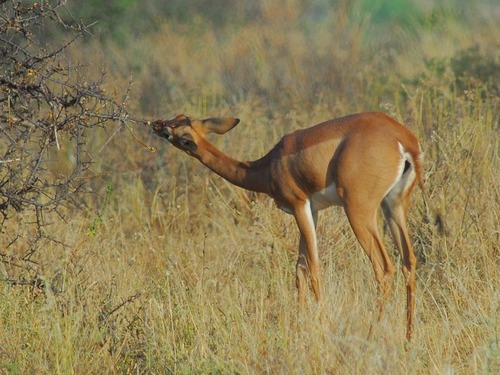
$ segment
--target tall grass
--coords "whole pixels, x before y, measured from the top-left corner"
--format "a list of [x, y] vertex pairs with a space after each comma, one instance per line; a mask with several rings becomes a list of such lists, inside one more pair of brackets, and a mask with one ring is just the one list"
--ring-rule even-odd
[[[63, 226], [54, 217], [53, 236], [62, 242], [48, 242], [42, 251], [33, 255], [30, 272], [39, 282], [21, 285], [27, 271], [15, 261], [25, 255], [22, 245], [0, 243], [11, 261], [0, 265], [1, 277], [21, 281], [16, 284], [0, 283], [0, 372], [8, 374], [43, 373], [188, 373], [433, 373], [494, 374], [500, 372], [500, 197], [500, 157], [498, 79], [498, 27], [493, 19], [499, 8], [482, 2], [466, 14], [431, 3], [407, 29], [405, 12], [388, 22], [359, 2], [320, 7], [322, 3], [262, 1], [254, 19], [214, 24], [199, 16], [182, 22], [164, 21], [156, 31], [121, 44], [88, 42], [73, 51], [72, 59], [88, 61], [90, 75], [107, 65], [111, 90], [117, 90], [133, 75], [133, 105], [137, 115], [151, 118], [172, 116], [183, 112], [194, 117], [237, 116], [243, 123], [226, 136], [212, 138], [215, 144], [239, 159], [254, 159], [264, 154], [286, 132], [355, 111], [382, 110], [407, 124], [418, 135], [425, 153], [426, 184], [434, 207], [443, 213], [446, 234], [441, 236], [431, 222], [427, 224], [421, 194], [415, 192], [410, 211], [410, 233], [419, 257], [417, 273], [417, 318], [414, 344], [405, 350], [405, 282], [400, 272], [395, 275], [392, 294], [383, 320], [376, 325], [374, 339], [366, 339], [375, 314], [376, 288], [370, 265], [353, 235], [341, 208], [320, 212], [318, 237], [326, 297], [326, 320], [319, 319], [316, 304], [311, 296], [304, 312], [297, 312], [294, 274], [298, 236], [293, 218], [277, 210], [271, 201], [232, 186], [145, 129], [133, 129], [147, 143], [159, 148], [154, 155], [134, 141], [128, 132], [111, 125], [92, 139], [96, 152], [87, 211], [68, 215]], [[383, 237], [397, 265], [399, 260], [387, 234]], [[478, 46], [472, 54], [468, 48]]]

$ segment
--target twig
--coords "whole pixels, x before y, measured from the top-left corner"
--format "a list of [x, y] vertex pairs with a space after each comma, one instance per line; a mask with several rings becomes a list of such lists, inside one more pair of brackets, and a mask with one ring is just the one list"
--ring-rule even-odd
[[10, 159], [4, 160], [0, 160], [0, 164], [6, 164], [11, 163], [22, 160], [19, 158], [15, 158], [17, 159]]
[[136, 292], [135, 294], [129, 297], [118, 305], [109, 311], [107, 312], [103, 312], [101, 315], [101, 323], [103, 323], [119, 310], [125, 306], [125, 305], [133, 302], [137, 299], [141, 297], [142, 293], [140, 292]]

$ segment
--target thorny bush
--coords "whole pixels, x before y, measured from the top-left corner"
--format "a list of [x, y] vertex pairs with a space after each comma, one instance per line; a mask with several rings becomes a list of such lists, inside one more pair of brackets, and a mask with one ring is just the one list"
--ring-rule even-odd
[[[64, 220], [69, 208], [78, 206], [81, 201], [79, 197], [92, 161], [89, 135], [110, 120], [124, 121], [127, 116], [125, 107], [128, 96], [128, 89], [121, 98], [107, 96], [103, 89], [105, 72], [95, 81], [85, 78], [85, 67], [73, 63], [65, 55], [66, 50], [77, 40], [89, 32], [89, 26], [74, 20], [67, 8], [65, 1], [40, 1], [0, 0], [0, 247], [0, 261], [10, 269], [13, 265], [30, 272], [34, 281], [32, 258], [44, 241], [60, 241], [51, 236], [47, 228], [57, 220]], [[63, 153], [66, 168], [58, 168], [50, 165], [53, 153]]]

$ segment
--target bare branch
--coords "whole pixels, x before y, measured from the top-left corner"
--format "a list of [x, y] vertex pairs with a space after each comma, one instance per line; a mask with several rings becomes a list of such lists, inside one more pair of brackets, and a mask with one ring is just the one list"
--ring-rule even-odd
[[[0, 219], [0, 237], [9, 248], [19, 241], [24, 242], [24, 253], [16, 255], [16, 263], [25, 265], [27, 270], [33, 267], [32, 263], [26, 264], [38, 250], [42, 240], [59, 241], [48, 234], [46, 218], [48, 213], [56, 213], [53, 217], [65, 220], [65, 212], [82, 205], [82, 194], [85, 190], [85, 183], [91, 175], [90, 168], [93, 159], [87, 140], [89, 135], [113, 122], [118, 122], [118, 129], [129, 128], [127, 122], [145, 123], [146, 121], [129, 116], [127, 107], [131, 82], [121, 96], [116, 98], [107, 95], [102, 87], [105, 82], [106, 71], [93, 80], [84, 77], [82, 72], [86, 68], [80, 64], [72, 64], [63, 59], [65, 51], [73, 45], [83, 35], [90, 35], [89, 25], [73, 20], [63, 1], [43, 2], [27, 2], [20, 0], [0, 0]], [[45, 45], [41, 42], [44, 30], [49, 27], [62, 29], [69, 38], [63, 42], [53, 40]], [[68, 167], [63, 171], [51, 165], [51, 152], [65, 149]], [[17, 231], [9, 231], [6, 227], [10, 221], [16, 221]], [[0, 256], [0, 262], [6, 263], [9, 256]], [[114, 137], [114, 132], [103, 147]]]

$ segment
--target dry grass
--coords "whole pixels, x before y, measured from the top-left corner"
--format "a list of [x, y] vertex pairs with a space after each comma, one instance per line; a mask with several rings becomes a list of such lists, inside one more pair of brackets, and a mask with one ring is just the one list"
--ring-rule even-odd
[[[456, 84], [447, 59], [438, 67], [424, 63], [425, 59], [450, 57], [477, 42], [483, 49], [498, 45], [498, 28], [486, 15], [467, 19], [471, 24], [461, 24], [455, 19], [444, 19], [438, 28], [422, 28], [418, 38], [410, 32], [391, 37], [374, 29], [369, 16], [352, 7], [338, 7], [314, 26], [297, 2], [289, 1], [283, 16], [276, 18], [272, 0], [259, 21], [216, 28], [200, 19], [186, 25], [165, 24], [155, 33], [124, 47], [86, 45], [74, 51], [76, 59], [92, 59], [92, 65], [109, 64], [111, 78], [123, 83], [134, 73], [137, 112], [151, 118], [184, 112], [193, 116], [224, 115], [241, 117], [243, 123], [224, 137], [214, 138], [214, 143], [239, 159], [255, 159], [277, 142], [282, 133], [357, 110], [382, 110], [405, 122], [419, 137], [426, 154], [426, 182], [434, 206], [444, 213], [447, 234], [441, 237], [433, 225], [425, 222], [421, 194], [415, 193], [410, 216], [410, 233], [419, 254], [417, 277], [417, 316], [415, 342], [405, 351], [405, 290], [403, 277], [398, 271], [384, 318], [376, 327], [374, 339], [366, 339], [373, 317], [376, 289], [371, 269], [339, 207], [320, 213], [319, 244], [328, 313], [325, 321], [318, 319], [316, 302], [311, 298], [304, 313], [297, 313], [294, 273], [298, 235], [292, 218], [277, 210], [270, 201], [235, 188], [145, 130], [135, 129], [147, 143], [158, 146], [157, 154], [150, 154], [123, 131], [113, 138], [95, 160], [93, 211], [71, 214], [64, 226], [54, 219], [53, 234], [67, 245], [50, 242], [31, 260], [41, 283], [35, 286], [0, 284], [0, 374], [186, 373], [248, 373], [495, 374], [500, 372], [500, 178], [499, 99], [495, 91], [484, 97], [485, 82], [479, 82], [465, 93]], [[11, 279], [24, 274], [14, 263], [0, 265], [0, 274]], [[95, 150], [99, 150], [114, 131], [111, 125], [106, 134], [95, 134]], [[24, 253], [21, 245], [6, 249], [14, 258]], [[398, 259], [386, 233], [385, 238], [397, 265]], [[110, 180], [114, 190], [104, 192]]]

